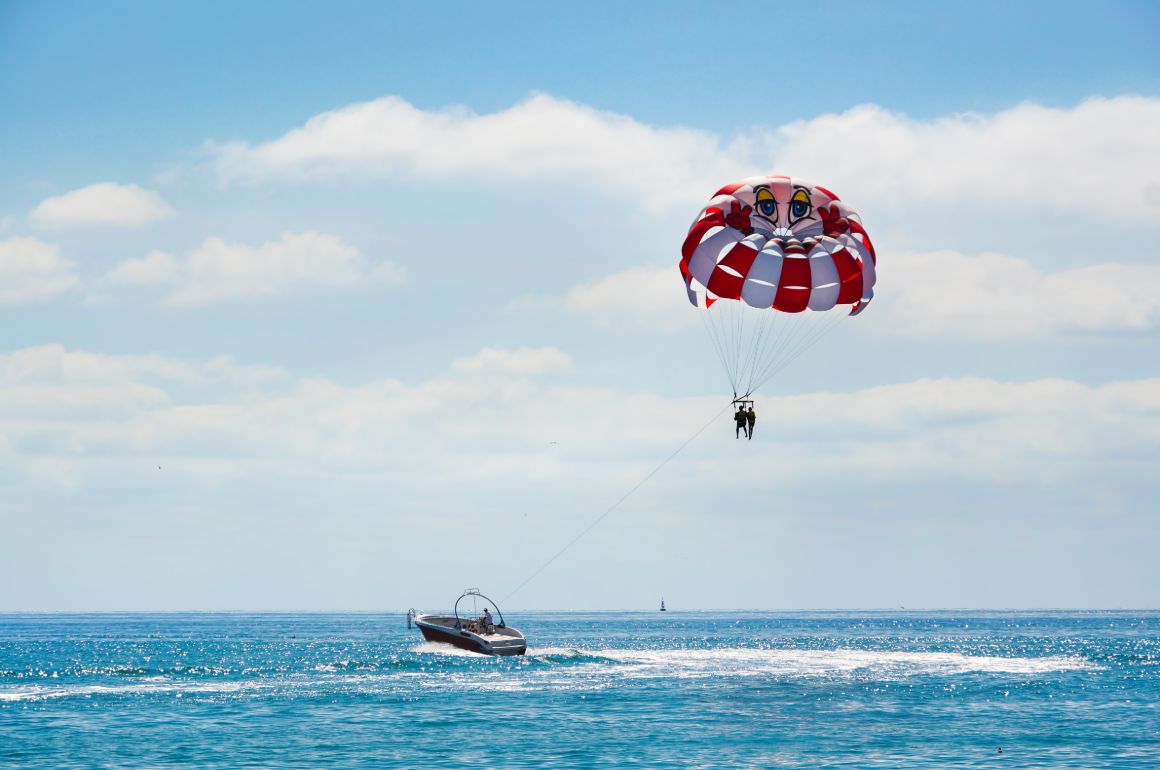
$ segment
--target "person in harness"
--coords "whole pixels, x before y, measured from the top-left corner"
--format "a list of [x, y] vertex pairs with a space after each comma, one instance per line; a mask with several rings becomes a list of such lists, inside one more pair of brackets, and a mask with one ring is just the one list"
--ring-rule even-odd
[[754, 408], [752, 403], [751, 403], [747, 412], [746, 411], [747, 431], [748, 439], [751, 440], [756, 419]]
[[735, 438], [739, 438], [741, 432], [746, 432], [747, 437], [748, 439], [747, 420], [747, 415], [743, 406], [739, 405], [734, 417], [736, 425]]

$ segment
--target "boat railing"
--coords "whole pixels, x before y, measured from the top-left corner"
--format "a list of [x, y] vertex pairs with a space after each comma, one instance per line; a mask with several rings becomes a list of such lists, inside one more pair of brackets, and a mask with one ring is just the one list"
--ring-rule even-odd
[[469, 596], [478, 597], [488, 602], [495, 608], [499, 622], [494, 624], [498, 628], [502, 628], [506, 627], [503, 616], [502, 611], [494, 600], [484, 595], [476, 588], [470, 588], [465, 590], [456, 602], [453, 610], [456, 620], [456, 627], [461, 629], [461, 620], [458, 614], [458, 607], [460, 602], [465, 598]]

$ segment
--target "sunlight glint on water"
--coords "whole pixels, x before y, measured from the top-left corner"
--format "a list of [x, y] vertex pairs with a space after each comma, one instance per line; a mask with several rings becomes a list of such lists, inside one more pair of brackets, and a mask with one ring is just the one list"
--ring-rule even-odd
[[197, 767], [608, 767], [981, 766], [997, 759], [1012, 767], [1160, 767], [1160, 616], [1155, 613], [513, 613], [512, 621], [529, 636], [528, 656], [492, 659], [424, 641], [397, 615], [0, 615], [0, 766], [53, 768], [108, 766]]

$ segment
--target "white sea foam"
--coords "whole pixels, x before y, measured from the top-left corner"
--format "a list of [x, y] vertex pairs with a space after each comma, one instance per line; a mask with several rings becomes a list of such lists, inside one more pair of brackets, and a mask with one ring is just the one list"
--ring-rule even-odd
[[419, 653], [443, 655], [448, 656], [478, 658], [486, 658], [486, 655], [456, 647], [450, 644], [426, 641], [411, 648], [412, 652]]
[[560, 647], [545, 647], [543, 648], [529, 648], [526, 654], [533, 657], [554, 658], [575, 658], [588, 656], [599, 653], [593, 653], [574, 648]]
[[546, 665], [503, 667], [487, 672], [476, 670], [447, 670], [421, 680], [423, 688], [471, 689], [479, 691], [547, 690], [599, 690], [634, 680], [721, 678], [812, 679], [852, 678], [891, 681], [922, 675], [951, 677], [972, 674], [1032, 677], [1067, 671], [1095, 671], [1103, 668], [1079, 656], [1017, 657], [983, 656], [949, 652], [729, 648], [721, 649], [585, 649], [548, 647], [528, 649], [528, 659]]
[[[583, 649], [564, 647], [532, 647], [527, 652], [528, 658], [552, 662], [569, 663], [569, 670], [608, 668], [623, 676], [641, 675], [672, 676], [768, 675], [810, 677], [861, 674], [891, 678], [914, 675], [955, 675], [973, 673], [1030, 675], [1079, 670], [1099, 670], [1103, 667], [1079, 656], [1015, 657], [972, 655], [957, 652], [783, 649], [727, 648], [703, 649]], [[480, 659], [480, 654], [443, 644], [426, 642], [412, 649], [416, 652]]]
[[[331, 666], [320, 666], [311, 674], [232, 681], [158, 681], [154, 679], [123, 684], [27, 685], [0, 687], [0, 702], [33, 701], [59, 698], [140, 695], [202, 696], [259, 695], [265, 692], [339, 689], [369, 692], [418, 688], [486, 691], [569, 690], [590, 691], [614, 687], [633, 680], [718, 678], [815, 679], [855, 678], [890, 681], [916, 676], [956, 676], [976, 673], [1028, 677], [1064, 672], [1102, 670], [1101, 666], [1079, 656], [1015, 657], [983, 656], [951, 652], [728, 648], [706, 649], [582, 649], [562, 647], [531, 648], [526, 658], [497, 660], [448, 645], [426, 642], [413, 647], [411, 652], [448, 658], [446, 662], [421, 669], [340, 674]], [[495, 667], [462, 666], [449, 658], [464, 658], [496, 662]]]
[[1100, 667], [1079, 656], [1057, 656], [1026, 658], [970, 655], [952, 652], [782, 649], [727, 648], [723, 649], [640, 650], [608, 649], [593, 651], [590, 655], [627, 665], [641, 672], [655, 671], [659, 675], [735, 675], [828, 676], [864, 673], [871, 676], [896, 677], [914, 675], [952, 675], [972, 673], [986, 673], [1028, 675], [1074, 670], [1096, 670]]
[[185, 694], [227, 694], [275, 687], [274, 683], [253, 681], [207, 682], [155, 682], [120, 685], [64, 685], [58, 686], [36, 685], [0, 689], [0, 702], [34, 701], [68, 697], [82, 697], [126, 695], [172, 694], [179, 697]]

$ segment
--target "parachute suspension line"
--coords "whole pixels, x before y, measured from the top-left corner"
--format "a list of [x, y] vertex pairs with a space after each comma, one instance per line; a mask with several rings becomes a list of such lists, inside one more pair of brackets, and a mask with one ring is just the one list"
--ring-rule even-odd
[[742, 373], [741, 369], [743, 350], [742, 342], [744, 337], [745, 317], [745, 307], [743, 303], [738, 301], [733, 309], [734, 315], [736, 319], [737, 331], [735, 338], [735, 344], [737, 355], [735, 360], [737, 365], [735, 372], [737, 379], [734, 387], [735, 392], [740, 386], [740, 382]]
[[766, 360], [769, 342], [772, 336], [772, 330], [776, 327], [780, 328], [777, 322], [780, 314], [769, 312], [761, 313], [761, 322], [760, 331], [753, 347], [753, 353], [751, 357], [745, 391], [746, 396], [750, 395], [754, 389], [755, 376], [759, 365]]
[[734, 366], [730, 358], [731, 345], [729, 339], [725, 321], [720, 315], [726, 311], [720, 308], [720, 303], [717, 304], [719, 308], [715, 313], [710, 307], [705, 310], [717, 344], [721, 352], [721, 356], [725, 373], [736, 391], [737, 385]]
[[763, 371], [771, 358], [775, 357], [783, 345], [793, 319], [785, 316], [780, 313], [773, 313], [776, 333], [772, 330], [763, 347], [758, 360], [758, 367], [751, 377], [750, 389], [755, 389]]
[[795, 349], [789, 351], [783, 363], [779, 365], [779, 370], [784, 367], [815, 345], [847, 316], [840, 314], [834, 314], [819, 324], [815, 324], [815, 328], [809, 330]]
[[816, 344], [829, 331], [829, 327], [827, 329], [816, 334], [812, 339], [804, 341], [797, 346], [793, 351], [785, 356], [778, 365], [771, 369], [760, 381], [755, 387], [755, 390], [762, 387], [787, 367], [795, 360]]
[[783, 347], [779, 351], [770, 369], [775, 369], [781, 365], [805, 339], [811, 335], [814, 327], [829, 319], [822, 319], [816, 314], [803, 311], [795, 315], [794, 326]]
[[770, 378], [772, 372], [779, 370], [783, 363], [800, 342], [801, 334], [802, 319], [799, 315], [787, 321], [787, 330], [779, 340], [774, 353], [766, 362], [756, 378], [754, 387], [758, 388]]
[[[742, 347], [748, 350], [748, 355], [743, 351], [738, 373], [738, 379], [739, 385], [747, 380], [752, 370], [757, 347], [756, 343], [765, 327], [764, 319], [759, 315], [753, 321], [749, 339], [747, 344]], [[742, 312], [746, 313], [750, 312], [748, 308], [743, 308]]]
[[829, 319], [817, 329], [810, 330], [810, 334], [802, 339], [791, 351], [781, 358], [781, 362], [767, 374], [754, 386], [754, 390], [758, 389], [800, 356], [815, 345], [839, 324], [847, 316], [837, 314], [834, 318]]
[[705, 312], [700, 314], [702, 322], [705, 327], [720, 362], [727, 376], [729, 375], [729, 368], [727, 364], [722, 346], [716, 334], [715, 330], [705, 316], [709, 313]]
[[739, 371], [742, 347], [742, 330], [743, 320], [738, 307], [740, 303], [733, 301], [727, 303], [729, 321], [731, 326], [733, 347], [732, 366], [732, 382], [735, 392], [740, 386]]
[[706, 308], [706, 312], [708, 323], [714, 337], [714, 340], [720, 351], [722, 363], [727, 377], [730, 376], [728, 356], [724, 339], [723, 333], [719, 328], [718, 320], [715, 315], [711, 312], [711, 308]]
[[712, 308], [705, 309], [723, 355], [726, 375], [735, 392], [740, 386], [739, 368], [740, 350], [739, 330], [736, 303], [731, 301], [717, 301]]
[[[703, 311], [708, 317], [702, 319], [720, 363], [733, 389], [734, 399], [746, 399], [824, 337], [846, 315], [838, 313], [827, 315], [813, 310], [792, 314], [765, 312], [752, 308], [740, 301], [719, 300]], [[747, 318], [746, 313], [754, 313], [754, 318]]]
[[698, 429], [659, 464], [654, 468], [599, 516], [590, 523], [566, 544], [515, 588], [500, 601], [505, 602], [529, 583], [593, 529], [670, 462], [715, 422], [727, 411], [732, 409], [732, 403], [720, 410], [711, 419]]
[[763, 358], [760, 370], [754, 378], [755, 383], [754, 390], [763, 382], [766, 374], [776, 361], [781, 357], [783, 352], [795, 335], [797, 328], [801, 322], [801, 315], [797, 314], [793, 318], [787, 319], [782, 322], [778, 333], [770, 349], [772, 355], [767, 359]]
[[719, 300], [713, 308], [709, 309], [710, 316], [720, 335], [727, 364], [727, 375], [735, 390], [737, 385], [734, 359], [735, 355], [735, 347], [731, 338], [733, 331], [733, 320], [729, 312], [731, 308], [730, 304]]
[[740, 316], [739, 330], [736, 339], [739, 352], [734, 390], [743, 397], [748, 395], [748, 387], [743, 389], [742, 385], [751, 380], [758, 364], [763, 360], [759, 353], [761, 342], [767, 338], [770, 330], [776, 322], [776, 314], [761, 311], [738, 301], [733, 311]]

